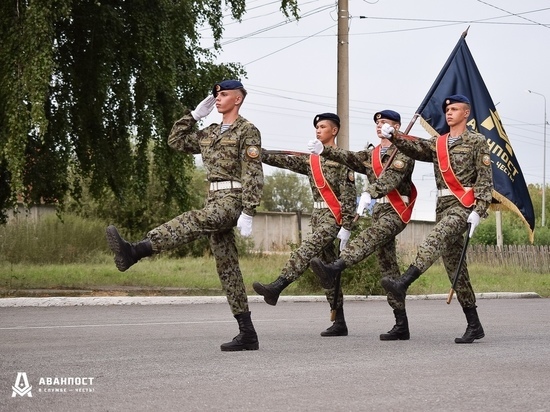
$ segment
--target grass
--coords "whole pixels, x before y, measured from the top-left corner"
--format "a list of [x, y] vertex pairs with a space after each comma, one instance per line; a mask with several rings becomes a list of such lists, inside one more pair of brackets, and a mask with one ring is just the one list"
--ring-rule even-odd
[[[126, 295], [133, 294], [153, 294], [222, 295], [213, 257], [179, 258], [163, 255], [145, 259], [123, 273], [118, 271], [105, 241], [106, 221], [67, 214], [61, 222], [56, 216], [45, 216], [38, 220], [22, 219], [0, 227], [0, 296], [36, 296], [98, 294]], [[550, 297], [550, 280], [547, 274], [531, 273], [520, 267], [473, 265], [469, 265], [472, 283], [476, 292], [535, 292], [544, 297]], [[240, 263], [248, 293], [253, 294], [252, 282], [269, 283], [278, 277], [290, 254], [253, 254], [245, 253], [249, 248], [244, 241], [240, 246], [242, 256]], [[371, 257], [344, 272], [342, 282], [344, 293], [358, 295], [383, 293], [378, 281], [377, 260]], [[435, 264], [410, 287], [409, 294], [446, 294], [449, 289], [449, 282], [441, 264]], [[284, 293], [297, 295], [322, 294], [318, 281], [309, 269], [300, 279], [289, 286]], [[413, 257], [404, 251], [400, 258], [406, 265]]]
[[[114, 265], [111, 254], [97, 254], [91, 263], [43, 264], [19, 263], [15, 264], [0, 262], [0, 296], [49, 295], [63, 289], [65, 295], [78, 295], [86, 291], [95, 290], [95, 294], [151, 294], [222, 295], [214, 260], [210, 257], [180, 259], [161, 257], [144, 259], [125, 272], [119, 272]], [[550, 278], [547, 274], [530, 273], [521, 268], [484, 266], [471, 264], [469, 268], [472, 283], [476, 292], [535, 292], [544, 297], [550, 297]], [[241, 267], [248, 293], [253, 294], [252, 284], [255, 280], [266, 284], [277, 278], [288, 257], [288, 253], [279, 255], [252, 255], [241, 258]], [[413, 284], [409, 290], [409, 294], [444, 294], [448, 292], [450, 285], [442, 264], [435, 264]], [[322, 294], [323, 290], [318, 287], [313, 274], [309, 270], [283, 293], [292, 295], [313, 294]], [[364, 288], [360, 285], [344, 288], [344, 294], [364, 295]]]
[[[488, 266], [476, 264], [468, 264], [471, 282], [476, 293], [499, 292], [535, 292], [544, 297], [550, 297], [550, 277], [546, 274], [528, 272], [519, 267], [512, 267]], [[409, 290], [409, 294], [423, 294], [448, 293], [450, 287], [450, 283], [442, 264], [437, 264], [433, 266], [414, 283]]]

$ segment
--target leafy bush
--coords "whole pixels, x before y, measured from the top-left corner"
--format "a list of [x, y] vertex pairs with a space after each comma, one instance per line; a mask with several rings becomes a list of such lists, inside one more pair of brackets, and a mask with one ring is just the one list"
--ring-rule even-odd
[[[344, 270], [341, 280], [341, 286], [344, 293], [350, 293], [349, 291], [361, 290], [366, 296], [371, 295], [384, 295], [385, 293], [379, 282], [380, 280], [380, 273], [378, 261], [373, 254], [362, 261]], [[299, 280], [301, 288], [312, 290], [320, 287], [319, 281], [315, 274], [309, 268]], [[359, 233], [371, 224], [371, 217], [365, 217], [360, 219], [358, 225], [352, 232], [350, 241], [356, 237]]]

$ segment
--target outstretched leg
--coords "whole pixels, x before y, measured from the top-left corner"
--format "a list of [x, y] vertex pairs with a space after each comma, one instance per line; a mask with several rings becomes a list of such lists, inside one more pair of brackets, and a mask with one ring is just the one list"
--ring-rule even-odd
[[263, 284], [259, 282], [253, 282], [253, 288], [258, 294], [263, 296], [266, 303], [270, 305], [275, 306], [281, 293], [291, 282], [280, 275], [276, 280], [268, 284]]
[[152, 242], [147, 238], [139, 242], [133, 243], [128, 242], [121, 237], [115, 226], [111, 225], [106, 228], [106, 236], [109, 247], [115, 255], [114, 258], [115, 263], [119, 271], [125, 271], [142, 258], [150, 256], [153, 254]]

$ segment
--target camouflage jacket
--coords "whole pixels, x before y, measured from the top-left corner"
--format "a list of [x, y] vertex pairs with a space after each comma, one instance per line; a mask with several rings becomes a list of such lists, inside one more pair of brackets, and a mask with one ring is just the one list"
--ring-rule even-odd
[[[340, 202], [342, 215], [342, 226], [346, 229], [351, 230], [356, 206], [356, 196], [355, 181], [353, 172], [345, 167], [335, 162], [321, 158], [321, 167], [324, 175], [332, 190]], [[273, 154], [269, 154], [264, 150], [262, 150], [262, 161], [269, 165], [290, 170], [294, 172], [308, 176], [312, 192], [314, 202], [320, 202], [325, 201], [316, 186], [312, 173], [309, 160], [310, 156], [306, 155], [296, 156]]]
[[260, 203], [263, 187], [263, 172], [261, 154], [261, 136], [259, 130], [251, 123], [239, 115], [235, 121], [225, 133], [220, 133], [221, 125], [214, 123], [201, 130], [194, 127], [197, 123], [187, 109], [184, 116], [175, 122], [168, 139], [168, 145], [176, 150], [194, 154], [201, 154], [207, 177], [210, 182], [223, 181], [236, 181], [242, 183], [242, 197], [243, 211], [247, 214], [253, 216], [256, 208]]
[[[476, 201], [475, 210], [480, 216], [485, 217], [492, 198], [492, 190], [493, 186], [490, 156], [490, 150], [485, 138], [482, 134], [467, 129], [449, 148], [450, 164], [455, 175], [463, 187], [472, 187]], [[429, 139], [409, 139], [401, 138], [393, 139], [394, 144], [407, 155], [419, 161], [432, 162], [434, 166], [434, 172], [437, 189], [448, 189], [440, 169], [436, 149], [437, 136]]]
[[[396, 188], [402, 196], [411, 196], [412, 175], [414, 168], [414, 160], [399, 152], [395, 156], [391, 165], [389, 165], [379, 179], [375, 175], [372, 164], [372, 155], [373, 151], [369, 150], [354, 152], [335, 147], [331, 147], [325, 146], [321, 156], [336, 161], [345, 165], [357, 172], [366, 175], [368, 179], [368, 183], [363, 191], [368, 192], [371, 196], [374, 199], [383, 197]], [[385, 166], [396, 148], [392, 145], [382, 157], [382, 164]]]

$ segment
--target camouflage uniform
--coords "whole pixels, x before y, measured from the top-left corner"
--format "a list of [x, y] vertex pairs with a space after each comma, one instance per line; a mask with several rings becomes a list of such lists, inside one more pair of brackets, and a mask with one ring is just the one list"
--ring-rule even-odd
[[[407, 226], [390, 204], [377, 202], [374, 206], [372, 216], [372, 224], [355, 237], [340, 254], [340, 259], [344, 261], [346, 267], [356, 264], [374, 253], [377, 255], [382, 276], [388, 276], [395, 278], [400, 277], [400, 269], [397, 262], [395, 237]], [[364, 190], [369, 193], [373, 199], [383, 199], [392, 190], [397, 189], [402, 196], [411, 196], [412, 174], [414, 167], [414, 161], [400, 152], [396, 154], [392, 162], [377, 180], [372, 164], [372, 151], [368, 150], [354, 152], [332, 147], [325, 147], [321, 155], [327, 158], [344, 164], [356, 172], [367, 175], [369, 183]], [[387, 301], [393, 309], [404, 309], [405, 301], [396, 299], [389, 292]], [[392, 145], [382, 157], [382, 164], [385, 165], [396, 148]]]
[[248, 312], [248, 301], [242, 274], [240, 270], [234, 232], [233, 230], [242, 211], [252, 217], [260, 201], [263, 187], [263, 173], [260, 149], [261, 145], [261, 138], [259, 130], [240, 115], [227, 131], [221, 133], [220, 124], [213, 124], [200, 131], [194, 127], [196, 122], [188, 110], [183, 117], [174, 124], [168, 140], [169, 146], [177, 150], [194, 154], [201, 154], [209, 182], [239, 182], [243, 187], [217, 190], [211, 186], [203, 209], [188, 211], [150, 231], [147, 235], [151, 242], [154, 252], [171, 249], [194, 240], [202, 236], [209, 236], [212, 253], [215, 257], [218, 274], [233, 315]]
[[[438, 196], [436, 210], [436, 225], [419, 247], [413, 264], [422, 274], [441, 256], [451, 283], [464, 245], [464, 239], [463, 235], [467, 228], [467, 219], [473, 209], [481, 217], [486, 217], [488, 208], [492, 199], [492, 176], [489, 147], [483, 135], [466, 129], [457, 141], [449, 145], [449, 156], [452, 170], [463, 187], [473, 187], [476, 204], [469, 208], [463, 206], [454, 195]], [[410, 140], [397, 138], [392, 141], [403, 152], [414, 159], [427, 162], [433, 162], [437, 190], [448, 189], [440, 170], [436, 150], [436, 137], [429, 139]], [[466, 261], [464, 262], [455, 291], [459, 302], [463, 308], [470, 308], [475, 307], [476, 298], [470, 282]]]
[[[326, 262], [330, 262], [338, 258], [334, 243], [340, 228], [329, 208], [314, 208], [311, 217], [311, 232], [293, 252], [281, 272], [281, 277], [291, 282], [297, 280], [307, 269], [312, 258], [319, 256]], [[342, 218], [342, 226], [346, 229], [351, 230], [354, 216], [356, 201], [356, 192], [353, 172], [338, 163], [321, 158], [321, 165], [324, 176], [341, 204]], [[309, 162], [309, 156], [293, 156], [269, 154], [263, 150], [262, 161], [269, 165], [290, 170], [294, 172], [308, 176], [311, 187], [314, 202], [325, 202], [316, 186]], [[328, 301], [333, 303], [334, 289], [324, 290]], [[340, 288], [338, 307], [342, 307], [342, 292]]]

